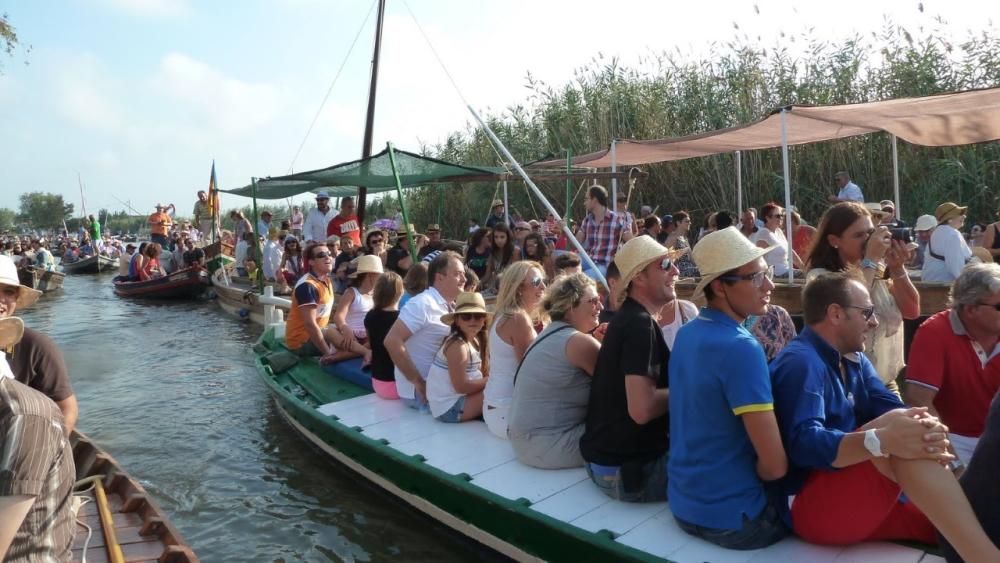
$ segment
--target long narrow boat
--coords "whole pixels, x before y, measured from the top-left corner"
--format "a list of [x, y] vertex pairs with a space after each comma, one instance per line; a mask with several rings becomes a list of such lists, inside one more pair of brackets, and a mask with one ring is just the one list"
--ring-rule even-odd
[[219, 280], [218, 269], [213, 279], [212, 291], [219, 306], [226, 312], [231, 315], [244, 320], [248, 320], [260, 325], [264, 325], [264, 306], [259, 300], [260, 294], [255, 286], [235, 279], [230, 279], [228, 284]]
[[323, 452], [406, 503], [468, 537], [518, 561], [674, 561], [679, 563], [772, 561], [823, 562], [838, 560], [925, 563], [944, 560], [910, 547], [888, 543], [869, 543], [847, 547], [815, 546], [791, 537], [764, 550], [744, 552], [726, 550], [685, 534], [677, 526], [667, 503], [632, 504], [610, 500], [592, 484], [584, 469], [542, 470], [519, 464], [509, 443], [492, 435], [481, 420], [449, 425], [394, 401], [385, 401], [373, 393], [358, 360], [322, 367], [312, 358], [290, 366], [275, 367], [287, 362], [280, 326], [267, 328], [255, 348], [257, 369], [280, 411], [292, 427]]
[[[73, 545], [73, 561], [103, 562], [113, 560], [109, 555], [109, 545], [117, 544], [125, 561], [157, 561], [161, 563], [192, 563], [200, 560], [170, 521], [166, 514], [153, 500], [145, 489], [119, 465], [117, 461], [81, 433], [74, 431], [71, 440], [77, 481], [89, 478], [100, 482], [104, 495], [97, 492], [96, 485], [79, 487], [86, 501], [77, 514], [78, 526]], [[89, 540], [87, 529], [83, 525], [91, 528]], [[109, 528], [104, 527], [106, 522], [112, 523]]]
[[18, 269], [18, 276], [21, 284], [43, 292], [49, 292], [61, 288], [66, 274], [59, 272], [47, 270], [34, 266], [23, 267]]
[[206, 291], [209, 285], [209, 278], [207, 272], [201, 267], [192, 267], [174, 272], [162, 277], [150, 280], [133, 282], [117, 279], [113, 281], [115, 293], [120, 296], [159, 299], [188, 299], [198, 297]]
[[118, 258], [111, 258], [101, 255], [90, 256], [73, 262], [62, 262], [61, 265], [64, 272], [68, 274], [87, 274], [113, 272], [117, 273], [119, 264]]

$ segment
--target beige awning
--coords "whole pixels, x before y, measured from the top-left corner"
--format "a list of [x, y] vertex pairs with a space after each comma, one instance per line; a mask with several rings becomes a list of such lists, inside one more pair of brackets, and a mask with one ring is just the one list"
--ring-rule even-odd
[[[787, 117], [788, 145], [799, 145], [885, 131], [913, 144], [927, 146], [952, 146], [1000, 140], [1000, 87], [915, 98], [905, 98], [874, 102], [833, 106], [789, 105]], [[615, 147], [616, 166], [632, 166], [706, 156], [734, 151], [781, 147], [780, 112], [776, 111], [766, 118], [751, 124], [683, 137], [640, 141], [618, 140]], [[610, 149], [579, 156], [573, 159], [573, 165], [594, 168], [611, 168]], [[554, 161], [545, 164], [558, 165], [561, 161]]]

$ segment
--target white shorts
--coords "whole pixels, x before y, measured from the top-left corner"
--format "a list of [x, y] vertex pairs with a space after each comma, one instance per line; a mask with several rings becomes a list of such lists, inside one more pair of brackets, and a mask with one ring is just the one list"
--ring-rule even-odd
[[483, 411], [483, 417], [490, 432], [500, 438], [507, 440], [508, 438], [507, 434], [508, 424], [507, 419], [509, 411], [509, 406], [497, 406], [488, 404], [484, 404]]

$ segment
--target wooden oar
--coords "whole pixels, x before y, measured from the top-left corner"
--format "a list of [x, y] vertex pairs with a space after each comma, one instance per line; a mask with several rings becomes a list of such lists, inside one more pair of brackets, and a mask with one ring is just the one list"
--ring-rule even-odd
[[95, 480], [95, 495], [97, 502], [99, 514], [103, 530], [108, 558], [111, 563], [124, 563], [125, 560], [122, 549], [117, 540], [114, 524], [109, 505], [102, 482], [99, 480]]

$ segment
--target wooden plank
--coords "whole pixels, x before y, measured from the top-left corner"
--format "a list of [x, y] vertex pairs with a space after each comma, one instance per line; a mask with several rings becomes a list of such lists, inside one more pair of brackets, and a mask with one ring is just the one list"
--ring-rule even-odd
[[472, 483], [506, 498], [512, 499], [525, 498], [533, 503], [566, 489], [584, 480], [589, 480], [583, 468], [560, 470], [544, 470], [526, 466], [515, 460], [509, 462], [476, 475]]
[[532, 509], [540, 513], [545, 514], [563, 522], [569, 522], [605, 504], [613, 502], [610, 498], [600, 492], [588, 478], [533, 505]]
[[[145, 536], [139, 535], [140, 527], [115, 527], [118, 542], [123, 545], [128, 543], [149, 542], [157, 542], [162, 544], [158, 537]], [[98, 528], [94, 528], [92, 536], [89, 543], [90, 547], [105, 545], [105, 539]], [[74, 538], [72, 548], [75, 549], [81, 548], [86, 540], [86, 530], [80, 528]]]
[[694, 541], [700, 541], [680, 530], [673, 517], [667, 510], [650, 518], [623, 535], [616, 538], [618, 542], [662, 558], [667, 558], [670, 553], [678, 551]]
[[777, 561], [820, 563], [833, 563], [844, 548], [840, 546], [825, 546], [810, 544], [795, 537], [790, 537], [760, 552], [751, 559], [751, 563], [770, 563]]
[[[112, 513], [112, 520], [116, 528], [129, 527], [138, 527], [142, 525], [143, 521], [141, 515], [134, 513]], [[98, 515], [94, 514], [78, 518], [91, 527], [100, 528], [100, 519]]]
[[404, 415], [406, 411], [414, 410], [397, 401], [388, 401], [379, 399], [377, 402], [366, 405], [353, 405], [353, 408], [338, 410], [336, 414], [342, 424], [353, 427], [355, 426], [366, 427], [385, 421], [397, 419]]
[[401, 403], [398, 401], [388, 401], [379, 397], [373, 393], [362, 396], [335, 402], [324, 404], [317, 408], [319, 412], [325, 415], [335, 415], [339, 416], [341, 412], [345, 412], [349, 410], [381, 402], [392, 403]]
[[[666, 502], [648, 503], [629, 503], [617, 501], [613, 501], [602, 505], [572, 521], [573, 525], [588, 531], [594, 532], [604, 529], [612, 531], [617, 535], [622, 535], [654, 516], [662, 512], [670, 513]], [[596, 490], [595, 486], [588, 477], [586, 483]], [[604, 495], [598, 491], [598, 494]]]
[[435, 420], [427, 414], [420, 413], [413, 409], [407, 408], [407, 411], [397, 418], [372, 425], [364, 428], [364, 434], [374, 439], [385, 439], [392, 444], [397, 445], [423, 437], [442, 430], [445, 424]]

